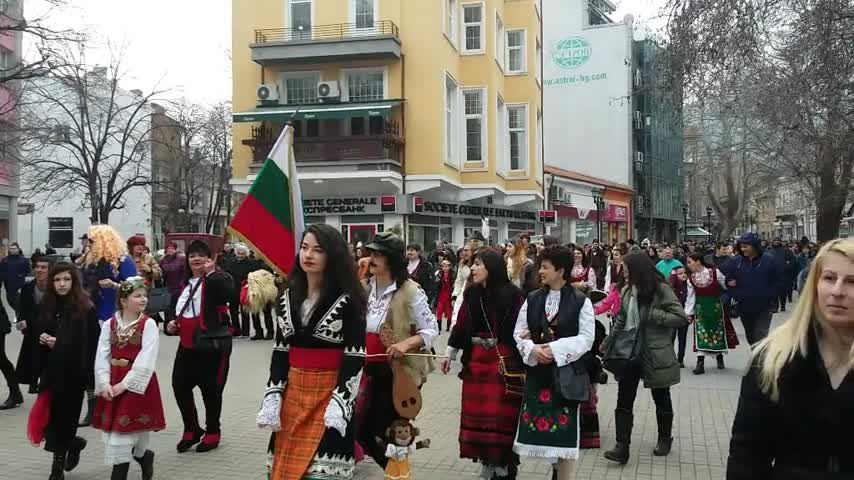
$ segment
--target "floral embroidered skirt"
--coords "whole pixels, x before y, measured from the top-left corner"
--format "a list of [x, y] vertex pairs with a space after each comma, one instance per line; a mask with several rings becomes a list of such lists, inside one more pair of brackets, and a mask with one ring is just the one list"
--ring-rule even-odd
[[552, 368], [540, 366], [529, 370], [526, 383], [525, 395], [523, 400], [518, 430], [513, 451], [524, 456], [548, 459], [577, 459], [579, 455], [580, 425], [579, 402], [565, 402], [555, 391]]
[[[494, 348], [487, 349], [478, 345], [473, 347], [470, 359], [463, 373], [462, 402], [459, 439], [460, 445], [460, 457], [476, 460], [489, 465], [498, 466], [518, 466], [518, 456], [513, 453], [513, 447], [522, 396], [506, 394], [504, 381], [498, 370], [498, 350]], [[500, 343], [498, 347], [505, 354], [510, 354], [513, 348]]]

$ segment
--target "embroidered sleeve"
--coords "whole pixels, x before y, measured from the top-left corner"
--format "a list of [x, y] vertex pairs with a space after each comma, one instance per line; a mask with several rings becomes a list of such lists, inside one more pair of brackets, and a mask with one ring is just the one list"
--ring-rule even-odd
[[534, 344], [530, 337], [530, 333], [527, 322], [527, 300], [522, 305], [518, 314], [513, 336], [524, 363], [529, 366], [536, 366], [537, 362], [532, 355]]
[[579, 315], [579, 332], [577, 336], [559, 339], [550, 343], [549, 346], [555, 359], [555, 363], [557, 367], [562, 367], [575, 361], [591, 350], [595, 335], [595, 319], [592, 305], [589, 299], [585, 299], [584, 304]]
[[692, 283], [688, 281], [687, 286], [687, 293], [684, 311], [687, 316], [691, 316], [694, 314], [694, 310], [696, 302], [696, 292], [694, 287]]
[[593, 268], [589, 268], [588, 273], [588, 275], [587, 284], [590, 289], [596, 289], [597, 285], [597, 281], [596, 274]]
[[324, 415], [325, 427], [337, 430], [343, 438], [348, 431], [354, 429], [353, 420], [356, 399], [358, 395], [365, 358], [365, 338], [366, 326], [364, 316], [356, 314], [357, 310], [351, 302], [338, 315], [343, 324], [343, 334], [345, 347], [343, 360], [338, 373], [338, 381]]
[[439, 336], [439, 328], [435, 316], [430, 308], [428, 298], [424, 290], [418, 287], [414, 297], [412, 308], [416, 325], [418, 335], [422, 338], [424, 345], [424, 349], [431, 349], [434, 340]]
[[110, 387], [111, 369], [110, 363], [111, 355], [110, 333], [111, 335], [110, 321], [106, 321], [101, 331], [99, 337], [95, 360], [95, 391], [96, 395], [105, 391]]
[[286, 387], [289, 370], [289, 347], [288, 343], [289, 337], [293, 335], [294, 330], [290, 317], [289, 291], [284, 292], [277, 317], [275, 341], [271, 358], [270, 373], [261, 407], [257, 416], [256, 422], [259, 428], [265, 428], [276, 432], [280, 430], [281, 424], [280, 416], [283, 393]]
[[725, 276], [720, 270], [716, 269], [715, 271], [717, 280], [720, 286], [723, 290], [727, 290], [726, 280]]
[[137, 394], [144, 395], [154, 371], [159, 349], [159, 331], [155, 320], [148, 318], [143, 331], [142, 340], [142, 348], [134, 361], [131, 369], [125, 377], [122, 382], [128, 391]]

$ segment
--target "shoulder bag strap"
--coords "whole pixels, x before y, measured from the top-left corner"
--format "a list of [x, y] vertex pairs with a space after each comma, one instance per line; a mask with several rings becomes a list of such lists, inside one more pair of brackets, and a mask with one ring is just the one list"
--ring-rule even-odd
[[184, 305], [179, 313], [177, 318], [180, 320], [183, 316], [189, 306], [193, 303], [193, 310], [194, 314], [196, 313], [194, 304], [193, 299], [196, 292], [201, 285], [204, 280], [203, 278], [200, 278], [196, 285], [191, 288], [187, 302]]

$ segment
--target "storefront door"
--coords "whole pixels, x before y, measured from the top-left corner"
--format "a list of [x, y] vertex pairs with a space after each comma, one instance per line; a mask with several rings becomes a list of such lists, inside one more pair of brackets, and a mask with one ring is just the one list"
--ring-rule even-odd
[[373, 239], [377, 231], [377, 224], [351, 225], [347, 225], [349, 234], [348, 239], [349, 242], [355, 245], [359, 242], [366, 244], [370, 243]]

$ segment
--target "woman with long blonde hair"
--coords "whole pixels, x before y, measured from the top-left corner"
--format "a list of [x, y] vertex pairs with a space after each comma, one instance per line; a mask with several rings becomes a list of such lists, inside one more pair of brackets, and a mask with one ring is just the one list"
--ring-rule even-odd
[[798, 303], [790, 319], [754, 347], [752, 366], [742, 381], [741, 393], [733, 427], [727, 473], [727, 480], [804, 479], [840, 480], [854, 477], [850, 435], [854, 428], [854, 240], [838, 239], [828, 243], [820, 250], [813, 263]]
[[507, 243], [506, 250], [505, 259], [507, 266], [507, 270], [508, 278], [514, 286], [521, 288], [525, 280], [528, 266], [534, 264], [527, 256], [527, 252], [520, 237], [516, 237], [511, 241]]

